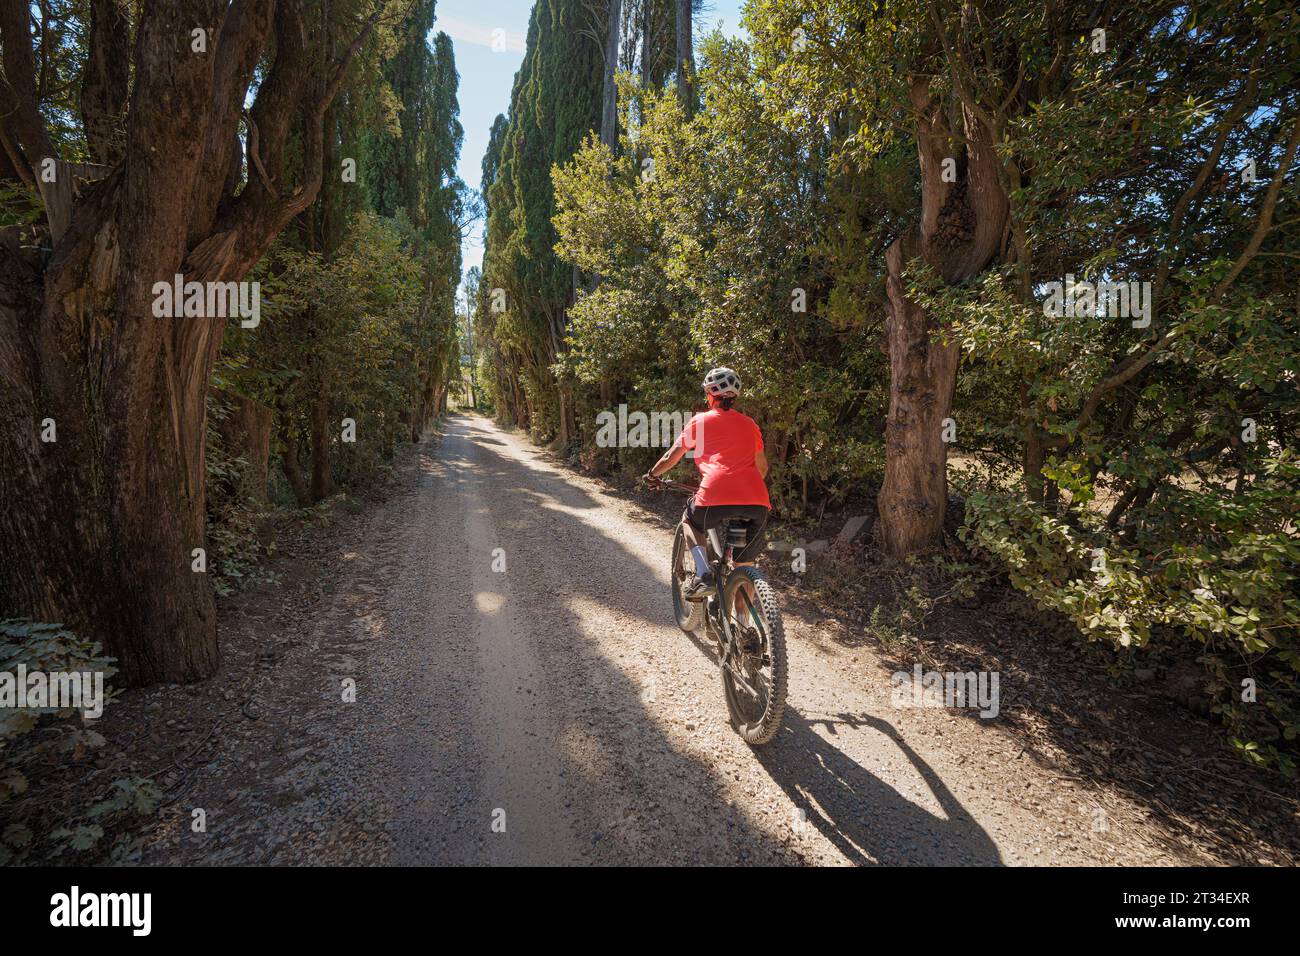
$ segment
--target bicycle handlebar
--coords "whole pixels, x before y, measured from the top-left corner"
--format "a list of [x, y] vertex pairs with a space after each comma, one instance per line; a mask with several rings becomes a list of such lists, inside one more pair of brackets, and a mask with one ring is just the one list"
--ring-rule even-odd
[[645, 482], [647, 487], [651, 490], [670, 490], [689, 493], [693, 495], [697, 491], [697, 487], [684, 483], [645, 476]]

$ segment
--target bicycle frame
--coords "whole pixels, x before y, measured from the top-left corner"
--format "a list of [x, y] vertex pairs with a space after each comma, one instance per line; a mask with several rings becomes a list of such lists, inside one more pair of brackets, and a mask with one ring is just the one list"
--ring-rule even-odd
[[[733, 679], [752, 694], [758, 694], [733, 662], [739, 650], [724, 602], [728, 580], [735, 569], [733, 558], [735, 547], [730, 541], [731, 521], [725, 521], [706, 532], [717, 556], [712, 566], [717, 587], [717, 596], [707, 600], [705, 610], [705, 621], [707, 629], [719, 646], [719, 665], [730, 673]], [[750, 600], [746, 597], [745, 603], [761, 632], [763, 626], [759, 621]], [[737, 599], [743, 595], [738, 591]]]

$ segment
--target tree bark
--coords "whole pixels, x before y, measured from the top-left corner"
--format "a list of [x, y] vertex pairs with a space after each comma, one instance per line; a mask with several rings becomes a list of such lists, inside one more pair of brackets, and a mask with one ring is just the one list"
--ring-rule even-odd
[[282, 421], [280, 429], [281, 459], [282, 469], [297, 503], [301, 507], [310, 507], [313, 503], [311, 492], [302, 470], [298, 455], [297, 442]]
[[653, 59], [652, 48], [652, 15], [653, 0], [642, 0], [641, 9], [641, 32], [640, 69], [639, 74], [642, 89], [649, 89], [651, 80]]
[[694, 70], [692, 28], [692, 0], [676, 0], [676, 84], [678, 97], [685, 115], [689, 118], [694, 113]]
[[618, 63], [621, 20], [621, 0], [609, 0], [604, 54], [605, 64], [600, 138], [602, 142], [612, 150], [616, 148], [617, 136], [617, 90], [615, 79]]
[[322, 394], [312, 403], [310, 436], [312, 464], [311, 485], [310, 493], [313, 503], [318, 502], [330, 496], [334, 489], [332, 478], [330, 457], [329, 408], [328, 397], [322, 388]]
[[87, 46], [87, 60], [83, 77], [81, 96], [84, 129], [91, 159], [98, 164], [114, 165], [121, 160], [125, 150], [124, 116], [128, 97], [130, 58], [129, 19], [122, 0], [92, 0], [90, 8], [90, 39]]
[[241, 478], [243, 494], [261, 502], [266, 502], [273, 415], [272, 410], [248, 397], [228, 389], [216, 389], [217, 395], [229, 408], [228, 414], [218, 427], [228, 451], [244, 459], [246, 463]]
[[1036, 423], [1030, 422], [1027, 428], [1027, 435], [1022, 455], [1022, 466], [1027, 496], [1031, 501], [1039, 503], [1043, 501], [1046, 489], [1046, 484], [1042, 474], [1047, 455], [1047, 447]]
[[[925, 309], [907, 297], [904, 272], [909, 261], [918, 258], [936, 269], [946, 282], [957, 283], [976, 275], [992, 262], [1000, 248], [1007, 221], [1008, 201], [1000, 182], [992, 135], [965, 106], [955, 107], [965, 144], [948, 129], [949, 103], [931, 94], [927, 77], [912, 78], [909, 95], [918, 116], [917, 134], [922, 196], [920, 221], [887, 249], [887, 336], [891, 373], [885, 475], [878, 503], [882, 539], [887, 554], [900, 558], [929, 549], [941, 541], [947, 497], [946, 470], [947, 445], [943, 440], [943, 420], [950, 415], [960, 357], [959, 345], [944, 342]], [[943, 159], [956, 159], [955, 182], [943, 182]]]
[[[154, 284], [182, 273], [186, 282], [240, 281], [282, 228], [315, 198], [321, 179], [321, 115], [341, 84], [347, 64], [375, 21], [372, 17], [339, 63], [314, 70], [300, 0], [142, 0], [133, 49], [134, 81], [127, 107], [123, 161], [78, 196], [65, 233], [50, 236], [48, 253], [19, 246], [14, 230], [0, 230], [0, 497], [0, 613], [65, 623], [118, 659], [119, 678], [130, 684], [199, 679], [215, 672], [218, 656], [212, 587], [195, 551], [205, 548], [205, 467], [206, 397], [226, 318], [154, 316]], [[35, 98], [26, 0], [0, 0], [6, 97], [14, 108], [0, 118], [5, 136], [28, 162], [56, 155]], [[253, 75], [267, 49], [274, 49], [250, 113], [250, 145], [257, 144], [261, 172], [240, 185], [239, 123]], [[103, 98], [86, 101], [92, 148], [112, 157], [111, 115], [121, 83], [109, 77]], [[121, 37], [99, 19], [90, 39], [92, 72]], [[211, 26], [207, 53], [191, 49], [191, 30]], [[41, 441], [41, 422], [57, 422], [57, 441]], [[296, 141], [302, 160], [287, 153]]]

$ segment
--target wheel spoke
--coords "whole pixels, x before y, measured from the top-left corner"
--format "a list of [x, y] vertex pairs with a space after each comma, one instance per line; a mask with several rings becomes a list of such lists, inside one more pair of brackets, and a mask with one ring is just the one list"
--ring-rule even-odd
[[758, 691], [748, 683], [748, 682], [739, 672], [733, 663], [727, 662], [725, 666], [734, 681], [748, 694], [756, 700], [760, 700], [760, 695]]

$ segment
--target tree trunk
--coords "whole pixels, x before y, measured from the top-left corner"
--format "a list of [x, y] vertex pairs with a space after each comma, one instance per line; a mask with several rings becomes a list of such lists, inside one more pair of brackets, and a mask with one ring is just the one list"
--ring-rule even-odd
[[1030, 422], [1027, 429], [1027, 435], [1022, 455], [1022, 466], [1027, 496], [1031, 501], [1041, 503], [1044, 497], [1045, 485], [1042, 472], [1046, 461], [1047, 451], [1043, 436], [1035, 423]]
[[282, 468], [299, 507], [309, 507], [313, 502], [310, 489], [304, 477], [297, 452], [297, 441], [282, 424], [280, 434]]
[[612, 150], [616, 148], [617, 130], [617, 90], [615, 80], [618, 63], [621, 20], [621, 0], [609, 0], [604, 56], [605, 64], [600, 138], [602, 142]]
[[692, 0], [676, 0], [676, 51], [677, 93], [684, 113], [688, 118], [694, 113], [694, 71], [692, 29]]
[[565, 383], [557, 383], [558, 413], [558, 434], [559, 446], [566, 453], [573, 443], [576, 436], [576, 420], [573, 408], [573, 397], [571, 388]]
[[[240, 281], [283, 227], [313, 200], [320, 183], [321, 115], [343, 81], [344, 69], [375, 21], [371, 19], [340, 64], [312, 72], [301, 1], [145, 0], [132, 43], [107, 4], [98, 3], [87, 41], [90, 62], [107, 66], [114, 57], [134, 65], [129, 105], [120, 111], [121, 77], [104, 73], [101, 96], [82, 102], [93, 154], [113, 155], [115, 115], [125, 116], [124, 160], [76, 197], [65, 231], [48, 221], [41, 241], [20, 246], [16, 229], [0, 232], [0, 511], [0, 614], [64, 622], [117, 658], [120, 678], [130, 684], [198, 679], [214, 673], [218, 657], [212, 587], [195, 551], [204, 548], [206, 396], [226, 317], [157, 316], [154, 285], [182, 274], [186, 283]], [[3, 42], [3, 132], [29, 166], [57, 154], [37, 99], [26, 2], [0, 0], [0, 38]], [[240, 187], [244, 157], [238, 130], [254, 72], [271, 49], [248, 120], [258, 170]], [[195, 54], [189, 40], [196, 25], [213, 25], [207, 54]], [[43, 442], [40, 422], [54, 421], [57, 439]], [[301, 149], [301, 161], [287, 162], [288, 144]]]
[[[920, 222], [892, 244], [885, 255], [888, 270], [886, 331], [891, 372], [885, 475], [878, 503], [883, 544], [888, 554], [900, 558], [929, 549], [941, 541], [947, 496], [946, 473], [947, 444], [943, 440], [943, 420], [949, 417], [961, 352], [957, 344], [943, 344], [925, 309], [906, 297], [904, 272], [910, 259], [921, 258], [950, 283], [962, 282], [986, 268], [998, 253], [1006, 226], [1008, 203], [998, 177], [998, 161], [992, 146], [992, 134], [963, 106], [955, 107], [965, 140], [952, 136], [947, 124], [950, 104], [930, 94], [928, 77], [916, 76], [911, 79], [910, 97], [919, 116], [917, 136], [922, 198]], [[951, 156], [956, 164], [955, 182], [943, 182], [943, 160]]]
[[[0, 474], [0, 614], [67, 623], [85, 636], [102, 640], [129, 683], [186, 679], [212, 672], [218, 664], [212, 591], [206, 573], [204, 527], [204, 486], [183, 453], [204, 423], [178, 411], [161, 380], [165, 375], [160, 355], [147, 363], [135, 355], [120, 375], [97, 376], [98, 395], [81, 392], [88, 377], [76, 361], [77, 346], [37, 333], [27, 346], [37, 369], [5, 368], [0, 389], [0, 427], [5, 443]], [[21, 312], [4, 314], [5, 325], [36, 330], [62, 325], [62, 302], [38, 300]], [[41, 422], [53, 423], [55, 441], [41, 441]]]
[[652, 16], [653, 0], [642, 0], [641, 9], [641, 25], [640, 80], [642, 89], [648, 90], [651, 82], [653, 57], [652, 30]]
[[439, 411], [439, 391], [442, 386], [439, 380], [440, 376], [435, 373], [428, 373], [424, 380], [420, 401], [420, 412], [415, 427], [413, 440], [418, 441], [423, 435], [425, 429]]
[[310, 495], [314, 504], [330, 496], [334, 489], [332, 478], [330, 457], [329, 404], [328, 397], [323, 394], [316, 398], [312, 405], [310, 435], [312, 466]]
[[905, 296], [902, 274], [906, 244], [894, 243], [887, 252], [888, 339], [891, 377], [884, 482], [879, 501], [882, 535], [886, 553], [902, 557], [935, 544], [941, 531], [946, 504], [946, 445], [943, 441], [943, 419], [949, 416], [960, 356], [959, 346], [932, 341], [926, 311]]
[[243, 395], [228, 389], [216, 389], [219, 398], [230, 407], [230, 411], [218, 427], [229, 451], [245, 460], [246, 464], [241, 477], [242, 494], [261, 502], [266, 502], [273, 413], [271, 409]]
[[125, 150], [124, 113], [128, 99], [130, 66], [129, 58], [115, 55], [115, 51], [128, 49], [129, 43], [129, 18], [124, 0], [92, 0], [90, 8], [90, 30], [93, 35], [111, 37], [108, 42], [93, 44], [89, 47], [81, 92], [83, 126], [91, 158], [95, 163], [113, 165], [120, 161]]
[[511, 376], [511, 388], [513, 396], [512, 411], [513, 424], [518, 427], [527, 428], [527, 409], [523, 390], [517, 373]]

